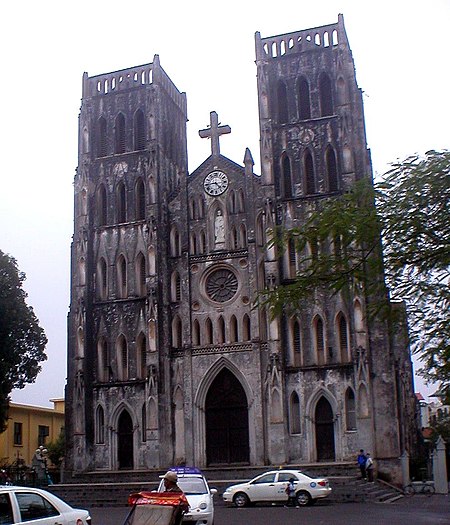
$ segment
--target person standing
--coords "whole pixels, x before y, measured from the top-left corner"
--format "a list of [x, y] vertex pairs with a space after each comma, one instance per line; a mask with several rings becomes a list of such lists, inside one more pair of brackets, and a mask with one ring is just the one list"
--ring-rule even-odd
[[175, 493], [180, 495], [180, 503], [178, 507], [174, 523], [176, 525], [180, 525], [182, 521], [183, 515], [189, 508], [189, 504], [187, 499], [182, 489], [177, 485], [178, 477], [176, 472], [172, 471], [168, 471], [163, 477], [163, 480], [165, 492]]
[[357, 457], [357, 463], [359, 467], [361, 473], [361, 477], [362, 479], [366, 479], [366, 461], [367, 459], [363, 449], [360, 449], [359, 453]]
[[294, 478], [290, 478], [285, 490], [286, 493], [288, 497], [286, 507], [292, 506], [293, 507], [299, 506], [296, 504], [295, 483], [294, 485], [295, 480]]
[[366, 454], [366, 459], [365, 468], [369, 482], [374, 482], [374, 464], [369, 452]]

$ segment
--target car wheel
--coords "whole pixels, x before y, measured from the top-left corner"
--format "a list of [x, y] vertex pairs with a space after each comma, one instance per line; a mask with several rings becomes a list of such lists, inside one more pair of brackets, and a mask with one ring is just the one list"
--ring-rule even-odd
[[241, 508], [246, 506], [249, 504], [249, 500], [248, 496], [244, 493], [240, 492], [241, 493], [238, 493], [234, 496], [233, 501], [235, 506]]
[[299, 491], [296, 495], [297, 504], [300, 506], [305, 506], [310, 505], [312, 499], [310, 495], [307, 491]]

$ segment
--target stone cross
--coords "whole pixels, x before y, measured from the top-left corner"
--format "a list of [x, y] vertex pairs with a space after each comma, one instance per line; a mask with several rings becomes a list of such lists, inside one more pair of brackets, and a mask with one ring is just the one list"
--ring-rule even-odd
[[220, 126], [218, 120], [218, 114], [213, 110], [210, 114], [210, 125], [207, 129], [199, 130], [199, 136], [202, 138], [211, 138], [211, 148], [213, 156], [217, 156], [220, 154], [219, 135], [231, 133], [231, 128], [227, 125]]

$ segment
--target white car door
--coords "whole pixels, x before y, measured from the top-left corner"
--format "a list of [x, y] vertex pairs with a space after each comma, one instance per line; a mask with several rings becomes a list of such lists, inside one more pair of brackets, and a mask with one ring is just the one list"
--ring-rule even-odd
[[297, 486], [297, 478], [294, 474], [287, 472], [280, 471], [277, 474], [275, 486], [276, 498], [274, 501], [287, 501], [288, 496], [286, 492], [286, 488], [291, 478], [294, 478], [294, 485]]
[[275, 501], [274, 499], [276, 491], [275, 480], [275, 473], [267, 473], [257, 478], [249, 483], [248, 493], [251, 501]]

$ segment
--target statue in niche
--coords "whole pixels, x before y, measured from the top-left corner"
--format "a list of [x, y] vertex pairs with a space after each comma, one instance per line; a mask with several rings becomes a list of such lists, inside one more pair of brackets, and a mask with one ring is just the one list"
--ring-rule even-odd
[[221, 210], [219, 209], [216, 213], [214, 224], [215, 241], [215, 245], [224, 244], [225, 240], [225, 235], [224, 218]]

